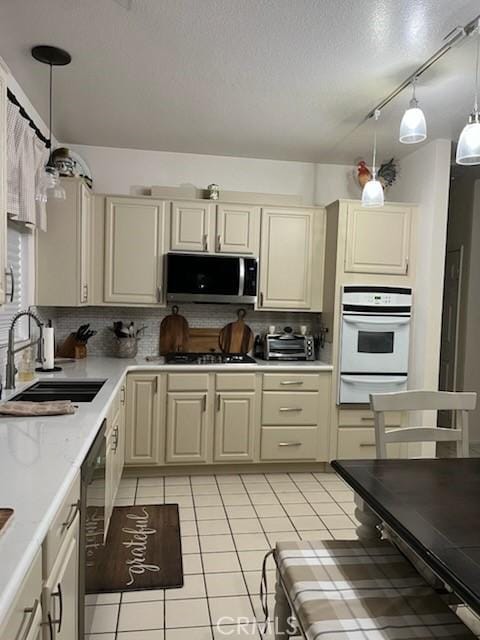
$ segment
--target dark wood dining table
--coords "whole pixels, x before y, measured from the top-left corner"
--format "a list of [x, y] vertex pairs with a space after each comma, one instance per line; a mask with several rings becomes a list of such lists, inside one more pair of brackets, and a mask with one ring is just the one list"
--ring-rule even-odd
[[453, 459], [442, 459], [333, 461], [331, 466], [355, 492], [356, 515], [360, 523], [357, 532], [360, 538], [376, 537], [380, 535], [377, 525], [383, 522], [408, 545], [429, 568], [451, 587], [458, 597], [480, 615], [480, 459]]

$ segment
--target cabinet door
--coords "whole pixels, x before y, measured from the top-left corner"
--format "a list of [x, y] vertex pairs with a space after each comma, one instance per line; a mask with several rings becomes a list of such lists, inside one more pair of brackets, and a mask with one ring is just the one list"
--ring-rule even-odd
[[166, 449], [166, 462], [207, 462], [207, 393], [174, 393], [168, 392], [167, 397], [167, 426]]
[[165, 203], [161, 201], [152, 201], [144, 199], [126, 198], [106, 198], [104, 301], [109, 302], [136, 304], [155, 304], [163, 301], [162, 279], [163, 275], [163, 244], [165, 221]]
[[411, 220], [412, 210], [407, 207], [394, 206], [388, 205], [378, 209], [363, 208], [359, 205], [349, 205], [347, 213], [347, 230], [345, 264], [345, 271], [350, 272], [380, 274], [406, 275], [408, 271]]
[[291, 210], [263, 209], [262, 214], [261, 247], [260, 260], [260, 287], [259, 308], [288, 309], [309, 309], [311, 304], [312, 255], [314, 214], [313, 210]]
[[162, 426], [159, 409], [158, 394], [159, 379], [157, 375], [141, 374], [129, 374], [127, 380], [125, 460], [126, 464], [139, 465], [150, 465], [159, 463], [159, 437]]
[[214, 461], [253, 461], [254, 444], [255, 416], [255, 392], [243, 392], [241, 393], [218, 393], [216, 403]]
[[258, 250], [260, 230], [259, 226], [260, 214], [260, 208], [246, 205], [218, 205], [216, 218], [217, 224], [217, 231], [215, 251], [219, 253], [246, 254], [257, 254]]
[[90, 256], [90, 228], [91, 216], [92, 196], [90, 191], [86, 185], [82, 183], [80, 186], [80, 205], [79, 209], [80, 217], [80, 249], [79, 253], [80, 259], [80, 293], [79, 298], [82, 304], [86, 304], [90, 302], [90, 273], [91, 269]]
[[46, 580], [43, 593], [44, 607], [47, 617], [47, 623], [45, 627], [44, 638], [59, 640], [71, 640], [78, 637], [78, 594], [79, 534], [79, 516], [77, 515], [61, 548], [51, 575]]
[[171, 222], [171, 238], [170, 249], [174, 251], [197, 252], [204, 252], [213, 251], [214, 247], [214, 230], [212, 227], [214, 223], [212, 205], [208, 204], [193, 202], [184, 202], [172, 201]]
[[0, 304], [5, 303], [6, 281], [7, 251], [6, 247], [7, 237], [7, 156], [6, 141], [7, 137], [6, 133], [7, 105], [7, 85], [5, 73], [0, 68]]
[[43, 632], [41, 595], [42, 589], [42, 554], [40, 549], [36, 555], [26, 575], [18, 589], [15, 598], [6, 613], [6, 617], [0, 625], [0, 637], [5, 640], [40, 640]]

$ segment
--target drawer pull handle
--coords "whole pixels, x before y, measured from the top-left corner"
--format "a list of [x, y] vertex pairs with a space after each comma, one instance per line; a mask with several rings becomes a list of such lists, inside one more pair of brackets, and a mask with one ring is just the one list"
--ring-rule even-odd
[[202, 411], [205, 412], [206, 412], [207, 404], [207, 396], [205, 393], [202, 398]]
[[217, 411], [220, 411], [221, 407], [221, 395], [219, 394], [217, 394]]
[[303, 385], [304, 383], [303, 381], [299, 380], [284, 380], [286, 381], [281, 381], [280, 384], [285, 386], [290, 385]]
[[126, 396], [125, 386], [122, 386], [121, 389], [121, 399], [120, 401], [123, 406], [125, 404]]
[[74, 520], [79, 509], [79, 500], [75, 503], [71, 504], [67, 517], [66, 521], [63, 522], [61, 526], [61, 533], [68, 531], [72, 524]]
[[24, 609], [24, 613], [29, 615], [29, 619], [23, 635], [21, 640], [26, 640], [28, 637], [32, 628], [32, 626], [36, 617], [37, 612], [40, 605], [40, 599], [35, 599], [32, 607]]
[[278, 410], [281, 412], [301, 412], [303, 409], [299, 407], [282, 407]]
[[302, 443], [300, 442], [279, 442], [278, 445], [280, 447], [294, 447], [301, 446]]
[[375, 443], [360, 443], [359, 447], [374, 447], [376, 446]]
[[370, 422], [374, 421], [374, 417], [370, 417], [362, 416], [361, 419], [361, 421], [366, 421]]

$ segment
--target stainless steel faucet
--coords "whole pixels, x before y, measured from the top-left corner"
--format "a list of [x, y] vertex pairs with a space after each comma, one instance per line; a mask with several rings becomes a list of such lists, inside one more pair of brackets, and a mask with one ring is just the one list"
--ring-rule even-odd
[[[32, 312], [27, 309], [16, 314], [13, 318], [10, 325], [8, 336], [7, 358], [5, 386], [6, 389], [15, 389], [15, 383], [16, 368], [15, 364], [15, 354], [38, 343], [37, 360], [43, 364], [44, 356], [43, 325], [39, 318]], [[15, 326], [17, 321], [24, 316], [31, 317], [36, 323], [39, 329], [39, 337], [22, 346], [15, 348]]]

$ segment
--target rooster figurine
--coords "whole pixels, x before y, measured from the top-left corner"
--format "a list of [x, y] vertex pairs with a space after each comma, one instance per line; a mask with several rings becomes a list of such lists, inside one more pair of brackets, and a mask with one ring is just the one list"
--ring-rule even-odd
[[372, 176], [371, 172], [367, 166], [365, 161], [361, 160], [357, 166], [357, 176], [359, 185], [363, 189], [366, 183], [371, 180]]

